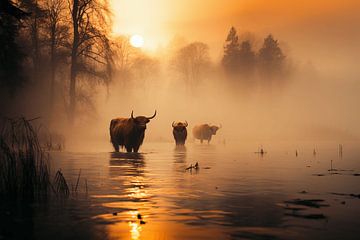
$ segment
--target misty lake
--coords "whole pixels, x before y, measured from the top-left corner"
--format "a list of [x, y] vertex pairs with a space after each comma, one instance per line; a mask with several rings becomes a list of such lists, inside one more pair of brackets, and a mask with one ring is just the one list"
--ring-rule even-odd
[[[257, 154], [259, 145], [247, 143], [226, 143], [215, 142], [211, 144], [188, 143], [184, 148], [176, 148], [173, 143], [149, 143], [145, 141], [140, 154], [114, 153], [104, 151], [80, 152], [51, 152], [51, 170], [61, 169], [68, 181], [75, 185], [81, 168], [78, 195], [62, 201], [52, 200], [44, 204], [31, 205], [15, 212], [8, 211], [1, 213], [3, 232], [0, 238], [69, 239], [272, 239], [358, 239], [360, 232], [360, 152], [358, 143], [344, 144], [343, 156], [339, 156], [337, 143], [317, 143], [314, 154], [314, 143], [290, 144], [264, 144], [265, 154]], [[186, 169], [197, 161], [199, 165], [198, 169]], [[298, 156], [294, 153], [297, 148]]]

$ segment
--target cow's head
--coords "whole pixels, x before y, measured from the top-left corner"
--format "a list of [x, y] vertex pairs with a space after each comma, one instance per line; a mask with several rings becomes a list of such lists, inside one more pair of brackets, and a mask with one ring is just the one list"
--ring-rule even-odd
[[212, 135], [216, 135], [216, 132], [222, 127], [221, 124], [218, 126], [214, 125], [210, 126], [210, 128]]
[[146, 124], [151, 120], [149, 119], [153, 119], [156, 115], [156, 109], [154, 115], [150, 117], [140, 116], [134, 117], [133, 114], [133, 110], [131, 114], [131, 118], [134, 122], [135, 126], [136, 129], [144, 131], [146, 128]]
[[187, 121], [183, 122], [173, 122], [172, 125], [173, 129], [178, 132], [182, 132], [187, 130], [186, 129], [188, 125]]

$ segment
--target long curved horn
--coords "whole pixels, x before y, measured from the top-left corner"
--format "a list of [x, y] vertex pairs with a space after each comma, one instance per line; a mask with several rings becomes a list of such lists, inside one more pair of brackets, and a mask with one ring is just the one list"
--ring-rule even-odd
[[185, 119], [185, 127], [189, 126], [188, 125], [188, 123]]
[[134, 119], [133, 114], [133, 109], [131, 113], [131, 118]]
[[175, 127], [174, 123], [175, 123], [173, 120], [172, 127]]
[[148, 119], [152, 119], [156, 116], [157, 112], [155, 109], [155, 112], [153, 116], [149, 117], [146, 118]]

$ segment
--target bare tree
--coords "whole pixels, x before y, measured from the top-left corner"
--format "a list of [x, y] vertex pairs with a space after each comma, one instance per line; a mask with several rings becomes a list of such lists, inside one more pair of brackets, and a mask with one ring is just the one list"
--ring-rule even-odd
[[133, 56], [136, 55], [136, 50], [131, 45], [129, 41], [129, 38], [125, 36], [119, 36], [121, 37], [117, 37], [114, 41], [115, 50], [116, 58], [116, 65], [117, 67], [121, 72], [129, 69], [130, 67]]
[[194, 86], [199, 83], [204, 75], [204, 70], [208, 67], [210, 62], [209, 57], [209, 49], [207, 45], [201, 42], [195, 42], [187, 45], [179, 50], [175, 55], [172, 61], [172, 65], [177, 72], [180, 73], [181, 77], [184, 79], [187, 86]]
[[155, 58], [150, 57], [144, 54], [138, 56], [132, 61], [131, 68], [131, 76], [136, 88], [142, 88], [147, 93], [149, 89], [153, 86], [157, 86], [157, 80], [159, 79], [160, 73], [160, 65], [159, 61]]
[[69, 28], [67, 26], [68, 17], [66, 15], [66, 8], [64, 0], [50, 0], [46, 2], [45, 9], [47, 13], [47, 18], [46, 27], [49, 45], [50, 69], [50, 74], [49, 89], [50, 87], [49, 102], [50, 110], [52, 113], [54, 102], [55, 94], [55, 90], [56, 72], [59, 61], [65, 59], [67, 53], [65, 47], [67, 44], [68, 32]]
[[107, 84], [111, 76], [109, 73], [109, 65], [112, 61], [108, 58], [111, 57], [110, 50], [111, 52], [109, 41], [107, 37], [110, 25], [110, 14], [107, 5], [108, 5], [106, 0], [73, 0], [69, 3], [72, 19], [72, 32], [71, 55], [70, 77], [69, 98], [69, 121], [73, 124], [77, 97], [76, 90], [77, 80], [81, 73], [89, 78], [96, 79], [101, 82]]

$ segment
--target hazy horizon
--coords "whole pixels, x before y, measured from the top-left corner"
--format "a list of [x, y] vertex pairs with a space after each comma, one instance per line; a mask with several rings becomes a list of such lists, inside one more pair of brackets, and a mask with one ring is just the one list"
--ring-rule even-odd
[[[136, 49], [130, 46], [128, 64], [127, 68], [121, 69], [119, 62], [119, 53], [115, 53], [115, 70], [112, 76], [112, 81], [107, 86], [81, 78], [81, 95], [85, 102], [78, 111], [74, 130], [67, 123], [67, 102], [69, 74], [69, 68], [65, 66], [59, 67], [56, 109], [56, 115], [51, 122], [47, 122], [46, 97], [42, 86], [43, 82], [32, 80], [21, 89], [14, 98], [4, 98], [3, 114], [10, 116], [26, 115], [30, 118], [40, 116], [55, 131], [75, 135], [80, 139], [86, 138], [86, 134], [92, 134], [95, 138], [108, 136], [108, 124], [113, 117], [129, 117], [132, 110], [138, 115], [151, 115], [156, 108], [158, 115], [149, 125], [146, 135], [148, 140], [171, 139], [171, 122], [179, 120], [188, 120], [190, 127], [202, 123], [222, 124], [224, 128], [219, 131], [220, 139], [281, 139], [294, 140], [298, 139], [335, 140], [358, 140], [360, 136], [360, 113], [357, 109], [360, 86], [359, 78], [360, 70], [357, 66], [358, 53], [360, 52], [360, 15], [356, 14], [360, 3], [356, 1], [311, 1], [291, 2], [278, 0], [269, 2], [264, 0], [246, 1], [227, 1], [226, 6], [220, 1], [181, 1], [171, 2], [163, 0], [150, 1], [136, 0], [134, 1], [111, 1], [112, 24], [110, 40], [118, 41], [118, 37], [129, 37], [138, 33], [144, 40], [144, 46]], [[287, 63], [291, 72], [281, 82], [273, 83], [265, 77], [242, 78], [240, 85], [232, 86], [222, 71], [221, 64], [224, 43], [231, 26], [235, 27], [238, 32], [240, 40], [250, 40], [254, 51], [258, 51], [268, 34], [272, 34], [285, 54]], [[194, 42], [202, 42], [209, 46], [210, 63], [201, 80], [189, 87], [171, 66], [174, 57], [181, 47]]]

